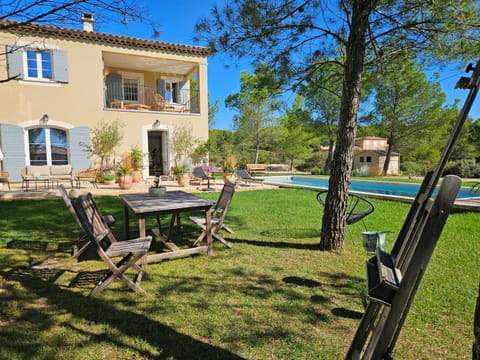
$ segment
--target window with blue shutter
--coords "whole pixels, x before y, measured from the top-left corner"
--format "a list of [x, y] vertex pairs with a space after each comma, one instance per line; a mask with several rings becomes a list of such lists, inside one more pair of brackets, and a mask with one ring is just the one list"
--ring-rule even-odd
[[41, 51], [29, 49], [25, 51], [26, 60], [27, 68], [27, 79], [44, 80], [52, 80], [53, 76], [52, 61], [52, 53], [49, 51]]
[[18, 46], [7, 46], [7, 51], [8, 73], [10, 78], [14, 78], [26, 80], [57, 81], [58, 82], [68, 83], [68, 64], [67, 53], [64, 51], [45, 49], [29, 48]]

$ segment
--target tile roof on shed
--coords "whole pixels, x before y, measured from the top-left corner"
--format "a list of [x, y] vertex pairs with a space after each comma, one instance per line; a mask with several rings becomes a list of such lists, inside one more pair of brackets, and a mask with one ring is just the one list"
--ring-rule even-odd
[[122, 46], [132, 48], [154, 50], [198, 56], [208, 56], [211, 50], [207, 47], [178, 44], [158, 41], [135, 38], [95, 32], [91, 32], [80, 30], [61, 28], [56, 26], [27, 23], [23, 23], [9, 20], [0, 20], [0, 30], [7, 31], [22, 35], [29, 35], [68, 39], [88, 42]]

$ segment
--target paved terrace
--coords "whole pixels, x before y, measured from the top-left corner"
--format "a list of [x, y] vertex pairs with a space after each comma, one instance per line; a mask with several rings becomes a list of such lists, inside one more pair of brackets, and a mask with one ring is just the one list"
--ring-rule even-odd
[[[138, 183], [134, 183], [129, 190], [121, 190], [117, 184], [110, 185], [98, 184], [98, 188], [93, 187], [91, 183], [82, 183], [80, 189], [75, 188], [73, 189], [78, 196], [90, 192], [96, 196], [108, 195], [109, 196], [117, 196], [121, 194], [148, 192], [148, 188], [153, 184], [153, 179]], [[39, 190], [30, 190], [27, 192], [23, 191], [21, 183], [11, 183], [11, 189], [9, 192], [7, 184], [0, 184], [0, 200], [29, 199], [38, 199], [56, 197], [60, 197], [59, 191], [55, 188], [44, 190], [42, 184], [38, 184]], [[460, 199], [456, 200], [454, 207], [459, 210], [473, 211], [480, 212], [480, 198], [474, 199]], [[180, 187], [176, 181], [166, 180], [168, 181], [162, 181], [161, 185], [167, 186], [167, 191], [180, 190], [188, 192], [200, 192], [207, 187], [204, 183], [201, 187], [197, 184], [184, 187]], [[247, 185], [240, 182], [237, 186], [236, 191], [271, 189], [278, 188], [277, 186], [266, 184], [253, 184]], [[371, 197], [407, 202], [412, 202], [412, 200], [407, 200], [404, 198], [387, 197], [376, 195]], [[217, 180], [215, 186], [212, 181], [210, 185], [216, 192], [220, 191], [223, 185], [223, 180]], [[71, 185], [65, 181], [64, 184], [68, 191], [72, 190]]]
[[[48, 189], [44, 189], [42, 184], [38, 184], [38, 190], [30, 190], [26, 192], [22, 189], [22, 183], [10, 183], [11, 190], [9, 192], [7, 184], [0, 184], [0, 200], [29, 199], [38, 199], [56, 197], [60, 197], [60, 193], [55, 187]], [[90, 192], [95, 196], [100, 196], [104, 195], [111, 196], [117, 196], [121, 194], [148, 192], [148, 188], [153, 184], [153, 179], [137, 183], [133, 183], [129, 190], [123, 190], [119, 188], [117, 184], [110, 185], [98, 184], [98, 188], [93, 187], [91, 183], [82, 183], [80, 189], [75, 188], [73, 189], [78, 196]], [[176, 181], [167, 180], [160, 183], [166, 187], [168, 191], [180, 190], [188, 192], [200, 192], [207, 187], [206, 182], [200, 186], [196, 184], [184, 187], [180, 187]], [[277, 186], [257, 184], [246, 185], [241, 183], [236, 186], [236, 191], [255, 190], [278, 188]], [[223, 180], [217, 180], [215, 186], [212, 181], [209, 186], [217, 192], [219, 192], [223, 186]], [[69, 182], [62, 182], [68, 191], [73, 190]]]

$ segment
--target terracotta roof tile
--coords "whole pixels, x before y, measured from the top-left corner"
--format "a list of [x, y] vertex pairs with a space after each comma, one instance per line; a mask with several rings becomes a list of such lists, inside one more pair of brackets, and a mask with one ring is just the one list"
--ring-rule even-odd
[[190, 55], [203, 56], [208, 56], [210, 53], [210, 49], [206, 47], [179, 44], [150, 40], [93, 32], [63, 28], [49, 25], [41, 25], [28, 23], [24, 23], [8, 20], [0, 20], [0, 30], [2, 30], [23, 35], [32, 35], [75, 40], [102, 44], [122, 46], [132, 48], [154, 50]]

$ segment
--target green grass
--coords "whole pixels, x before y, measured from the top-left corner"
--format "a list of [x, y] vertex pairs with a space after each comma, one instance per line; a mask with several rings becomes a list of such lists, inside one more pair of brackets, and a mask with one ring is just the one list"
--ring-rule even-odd
[[[216, 257], [201, 255], [148, 265], [148, 277], [141, 282], [146, 294], [131, 293], [119, 280], [112, 284], [97, 299], [86, 298], [104, 267], [93, 250], [77, 261], [70, 259], [71, 244], [81, 234], [60, 198], [49, 200], [0, 202], [0, 359], [9, 359], [339, 359], [343, 358], [357, 329], [363, 310], [360, 294], [365, 292], [365, 262], [369, 257], [361, 246], [361, 224], [352, 226], [355, 245], [347, 234], [344, 251], [322, 253], [318, 248], [322, 209], [315, 200], [315, 191], [281, 189], [236, 192], [226, 221], [236, 232], [224, 235], [235, 245], [231, 251], [216, 241], [214, 246]], [[457, 212], [450, 215], [395, 348], [395, 357], [403, 359], [468, 359], [473, 341], [473, 317], [478, 285], [478, 267], [479, 251], [478, 214]], [[377, 209], [367, 220], [368, 230], [387, 230], [387, 252], [395, 241], [409, 208], [407, 204], [372, 199]], [[113, 230], [123, 239], [122, 207], [117, 197], [100, 197], [96, 199], [103, 212], [113, 214], [118, 221]], [[176, 233], [179, 243], [185, 244], [199, 232], [183, 215], [181, 232]], [[200, 195], [216, 200], [218, 193]], [[161, 246], [155, 242], [153, 249], [158, 251]]]

